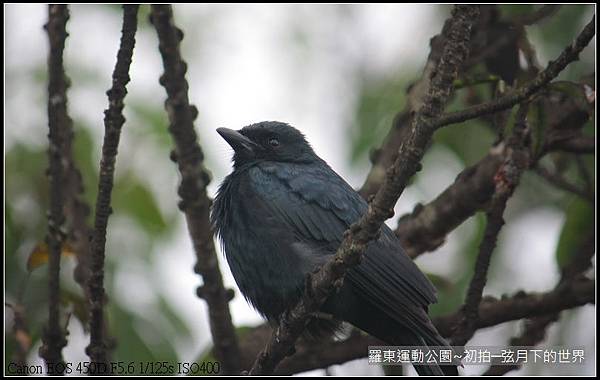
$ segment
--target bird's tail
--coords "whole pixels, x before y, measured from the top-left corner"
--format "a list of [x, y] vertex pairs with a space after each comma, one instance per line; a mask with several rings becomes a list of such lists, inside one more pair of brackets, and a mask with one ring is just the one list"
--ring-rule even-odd
[[432, 364], [430, 365], [415, 365], [417, 364], [413, 365], [413, 366], [419, 375], [420, 376], [445, 376], [445, 373], [444, 373], [439, 365]]
[[[453, 360], [453, 364], [441, 365], [436, 363], [432, 363], [429, 365], [412, 365], [420, 376], [458, 376], [458, 366], [460, 363]], [[429, 342], [422, 337], [417, 337], [417, 341], [419, 346], [438, 347], [442, 346], [446, 346], [450, 347], [444, 338], [438, 335], [435, 340], [436, 341]], [[454, 357], [454, 353], [452, 356]]]
[[[458, 371], [457, 366], [461, 364], [455, 361], [453, 364], [441, 365], [437, 363], [419, 364], [413, 364], [413, 366], [420, 376], [458, 376]], [[413, 335], [407, 339], [407, 337], [403, 337], [403, 341], [408, 341], [409, 345], [428, 347], [432, 347], [449, 346], [445, 339], [440, 336], [436, 337], [435, 341], [428, 342], [425, 338]]]

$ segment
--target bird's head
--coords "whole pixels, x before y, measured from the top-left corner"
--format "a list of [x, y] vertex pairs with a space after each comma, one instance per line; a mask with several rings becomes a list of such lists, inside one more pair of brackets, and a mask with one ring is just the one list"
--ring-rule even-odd
[[217, 131], [227, 142], [234, 150], [233, 162], [236, 167], [251, 163], [258, 161], [267, 161], [305, 163], [312, 162], [318, 159], [310, 145], [306, 140], [303, 134], [295, 128], [285, 123], [272, 121], [268, 121], [250, 125], [236, 131], [228, 128], [218, 128]]

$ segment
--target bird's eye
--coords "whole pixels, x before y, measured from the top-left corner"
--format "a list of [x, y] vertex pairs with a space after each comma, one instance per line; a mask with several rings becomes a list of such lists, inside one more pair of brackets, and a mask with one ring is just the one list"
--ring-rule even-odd
[[268, 140], [269, 145], [273, 147], [278, 147], [280, 144], [278, 139], [274, 137], [273, 137]]

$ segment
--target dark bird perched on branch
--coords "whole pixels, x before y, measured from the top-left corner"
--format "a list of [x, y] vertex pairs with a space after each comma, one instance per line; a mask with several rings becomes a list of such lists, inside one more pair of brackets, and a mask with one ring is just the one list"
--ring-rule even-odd
[[[299, 301], [303, 293], [306, 276], [332, 257], [343, 239], [343, 233], [366, 212], [367, 204], [355, 190], [317, 156], [300, 131], [286, 124], [278, 122], [263, 122], [248, 126], [238, 131], [222, 128], [216, 130], [234, 149], [234, 170], [221, 184], [211, 213], [212, 223], [222, 243], [229, 266], [241, 291], [249, 302], [272, 323], [277, 323], [281, 315]], [[447, 342], [438, 333], [427, 314], [428, 305], [436, 301], [435, 288], [403, 251], [393, 232], [384, 224], [380, 237], [369, 245], [361, 263], [348, 272], [341, 288], [329, 298], [307, 328], [309, 335], [318, 335], [334, 331], [341, 321], [346, 321], [391, 345], [416, 346], [448, 346]], [[420, 374], [457, 374], [456, 366], [423, 366], [414, 366]]]

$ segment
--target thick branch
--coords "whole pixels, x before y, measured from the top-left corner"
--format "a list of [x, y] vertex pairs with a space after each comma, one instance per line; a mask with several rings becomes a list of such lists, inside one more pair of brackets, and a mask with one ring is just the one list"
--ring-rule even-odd
[[419, 168], [421, 159], [433, 133], [432, 121], [441, 114], [452, 90], [452, 84], [461, 66], [468, 56], [471, 27], [478, 15], [479, 11], [477, 6], [456, 6], [452, 13], [451, 30], [440, 61], [433, 76], [423, 104], [413, 119], [406, 141], [402, 144], [397, 158], [387, 171], [383, 184], [370, 202], [367, 213], [344, 234], [344, 238], [334, 257], [307, 280], [307, 290], [302, 300], [282, 318], [280, 326], [276, 329], [266, 347], [258, 356], [250, 372], [254, 375], [271, 374], [279, 362], [288, 355], [296, 340], [303, 330], [312, 312], [316, 311], [329, 295], [340, 286], [347, 270], [359, 263], [368, 243], [377, 237], [382, 223], [393, 214], [393, 207], [412, 176]]
[[426, 205], [418, 204], [411, 213], [403, 216], [399, 219], [397, 228], [395, 232], [402, 244], [406, 252], [410, 257], [414, 258], [425, 252], [433, 251], [444, 243], [447, 235], [466, 220], [488, 204], [495, 190], [494, 176], [504, 161], [507, 151], [502, 145], [493, 149], [476, 164], [463, 170], [457, 177], [455, 182], [451, 185], [434, 200]]
[[170, 122], [169, 131], [173, 137], [175, 148], [172, 157], [177, 163], [182, 179], [178, 192], [181, 197], [180, 208], [185, 214], [189, 231], [197, 258], [195, 271], [202, 275], [204, 285], [198, 289], [198, 295], [205, 299], [208, 305], [210, 325], [216, 358], [221, 363], [223, 374], [238, 374], [240, 369], [239, 362], [239, 348], [228, 305], [230, 294], [224, 287], [218, 264], [209, 217], [210, 201], [205, 190], [211, 179], [210, 174], [203, 164], [203, 153], [197, 141], [197, 136], [194, 130], [193, 121], [197, 115], [197, 109], [189, 104], [188, 95], [188, 84], [185, 78], [186, 64], [181, 58], [179, 45], [184, 33], [174, 25], [172, 10], [170, 5], [152, 5], [152, 21], [157, 31], [165, 73], [160, 79], [160, 83], [165, 87], [168, 97], [165, 103]]
[[66, 25], [69, 18], [69, 12], [66, 5], [49, 5], [49, 19], [45, 27], [47, 31], [50, 45], [50, 51], [48, 59], [48, 95], [49, 141], [49, 165], [48, 174], [50, 185], [50, 210], [48, 216], [48, 233], [46, 239], [49, 250], [48, 277], [48, 290], [49, 318], [42, 335], [43, 344], [39, 352], [48, 366], [63, 363], [62, 349], [66, 344], [65, 332], [60, 324], [60, 257], [63, 243], [65, 239], [64, 226], [64, 198], [63, 183], [66, 171], [63, 163], [66, 142], [71, 139], [72, 129], [72, 122], [67, 112], [67, 96], [68, 80], [65, 75], [63, 63], [63, 53], [67, 36]]
[[[559, 287], [547, 293], [537, 294], [518, 293], [512, 297], [498, 300], [488, 297], [483, 299], [479, 308], [479, 320], [477, 325], [478, 329], [494, 326], [509, 321], [546, 315], [551, 313], [576, 307], [595, 302], [595, 281], [583, 278], [564, 283]], [[442, 336], [450, 336], [457, 324], [462, 318], [462, 311], [453, 314], [435, 319], [434, 323]]]
[[547, 151], [560, 151], [573, 153], [578, 154], [594, 154], [596, 146], [596, 141], [595, 137], [591, 136], [585, 136], [577, 136], [566, 139], [556, 139], [552, 141], [547, 144]]
[[[520, 319], [542, 317], [546, 315], [574, 308], [595, 302], [595, 280], [579, 278], [564, 283], [560, 289], [555, 289], [546, 293], [530, 293], [520, 292], [510, 297], [504, 296], [500, 299], [485, 297], [479, 306], [479, 313], [480, 317], [477, 325], [478, 329], [485, 328]], [[289, 375], [343, 363], [348, 361], [366, 357], [368, 353], [367, 346], [382, 344], [375, 338], [365, 334], [354, 333], [351, 337], [343, 341], [311, 342], [299, 341], [294, 356], [284, 359], [274, 373], [278, 375]], [[256, 355], [271, 335], [271, 330], [266, 324], [257, 327], [245, 335], [240, 344], [242, 351], [242, 363], [244, 367], [251, 365]], [[434, 324], [443, 336], [447, 337], [451, 336], [454, 327], [463, 318], [460, 310], [454, 313], [433, 319]]]
[[[441, 32], [430, 40], [430, 52], [420, 78], [411, 84], [407, 89], [406, 104], [403, 110], [395, 115], [392, 125], [380, 148], [374, 150], [370, 156], [372, 166], [359, 192], [366, 200], [377, 191], [384, 180], [387, 168], [392, 165], [398, 154], [398, 150], [402, 142], [406, 141], [406, 137], [410, 131], [410, 126], [415, 113], [422, 105], [430, 85], [430, 79], [434, 73], [449, 37], [450, 27], [450, 18], [445, 23]], [[481, 58], [471, 59], [463, 65], [464, 71], [487, 58], [495, 59], [494, 55], [488, 55], [483, 56], [477, 52], [488, 47], [487, 42], [490, 38], [490, 30], [497, 28], [498, 11], [496, 5], [480, 6], [480, 16], [473, 26], [471, 40], [471, 53]], [[501, 43], [499, 47], [504, 47], [510, 39]]]
[[579, 54], [588, 44], [595, 35], [595, 15], [580, 34], [572, 45], [567, 46], [556, 60], [550, 61], [546, 69], [538, 74], [532, 81], [525, 85], [509, 92], [505, 95], [492, 101], [463, 110], [446, 114], [436, 120], [433, 128], [439, 128], [450, 124], [459, 123], [485, 115], [508, 109], [525, 100], [538, 91], [559, 75], [562, 70], [569, 64], [579, 58]]
[[86, 351], [93, 363], [107, 363], [104, 323], [104, 309], [105, 295], [103, 283], [104, 279], [104, 269], [106, 234], [108, 219], [112, 211], [110, 204], [113, 185], [116, 159], [121, 129], [125, 121], [122, 111], [124, 106], [123, 102], [127, 93], [126, 86], [130, 79], [129, 72], [135, 41], [135, 35], [137, 28], [137, 12], [140, 5], [124, 5], [122, 33], [117, 59], [112, 78], [113, 82], [112, 88], [107, 91], [109, 105], [104, 117], [105, 130], [100, 167], [100, 172], [95, 212], [95, 223], [93, 237], [91, 245], [90, 276], [88, 283], [90, 299], [90, 343]]

